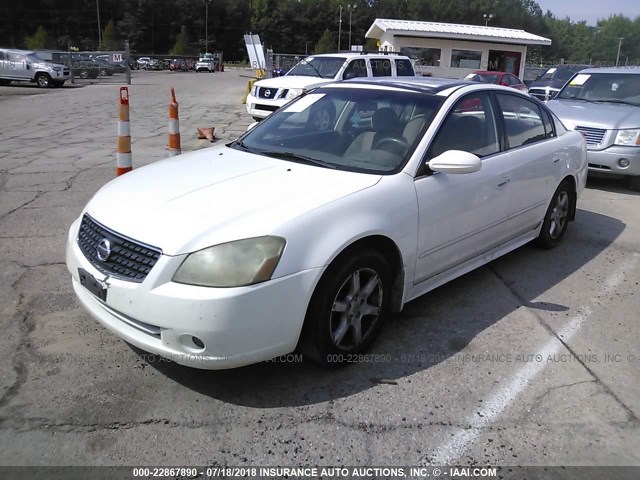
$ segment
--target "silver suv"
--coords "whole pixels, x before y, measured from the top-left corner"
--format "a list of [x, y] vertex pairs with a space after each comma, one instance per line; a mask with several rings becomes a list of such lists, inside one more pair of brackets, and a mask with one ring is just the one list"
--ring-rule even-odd
[[5, 49], [0, 49], [0, 85], [7, 85], [12, 81], [23, 81], [34, 82], [41, 87], [61, 87], [66, 80], [70, 79], [70, 71], [68, 66], [43, 60], [37, 56], [34, 52], [25, 50]]
[[619, 67], [617, 68], [592, 68], [582, 70], [571, 78], [556, 97], [548, 103], [549, 108], [559, 117], [566, 127], [581, 132], [586, 139], [589, 171], [604, 174], [614, 174], [628, 176], [631, 188], [640, 191], [640, 107], [640, 67]]

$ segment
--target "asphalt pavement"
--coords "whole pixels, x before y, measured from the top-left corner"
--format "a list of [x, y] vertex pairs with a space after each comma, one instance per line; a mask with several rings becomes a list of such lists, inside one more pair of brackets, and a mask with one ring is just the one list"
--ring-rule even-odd
[[[0, 87], [0, 320], [0, 459], [0, 465], [471, 465], [640, 465], [640, 294], [640, 196], [613, 180], [591, 180], [578, 205], [577, 217], [559, 248], [547, 252], [528, 245], [408, 304], [402, 313], [394, 315], [368, 357], [337, 371], [321, 368], [292, 356], [231, 371], [202, 371], [185, 368], [135, 350], [100, 326], [78, 305], [63, 258], [67, 229], [96, 190], [114, 177], [118, 90], [115, 84], [44, 90], [33, 87]], [[179, 103], [183, 150], [188, 151], [213, 145], [195, 138], [195, 128], [214, 126], [218, 144], [239, 136], [251, 121], [241, 102], [249, 72], [235, 70], [215, 74], [137, 72], [130, 87], [133, 166], [139, 167], [167, 157], [169, 88], [174, 85]]]

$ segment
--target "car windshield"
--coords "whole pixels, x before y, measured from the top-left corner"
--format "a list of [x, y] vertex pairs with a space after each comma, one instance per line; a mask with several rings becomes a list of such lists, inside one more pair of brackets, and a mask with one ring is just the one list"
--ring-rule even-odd
[[310, 76], [324, 78], [334, 78], [346, 61], [346, 57], [308, 57], [292, 68], [287, 74], [287, 76], [295, 75], [298, 76]]
[[336, 169], [380, 174], [397, 172], [406, 162], [443, 102], [443, 97], [421, 93], [354, 87], [328, 87], [315, 90], [280, 109], [261, 122], [237, 141], [228, 145], [234, 148], [285, 160]]
[[582, 100], [592, 102], [624, 103], [639, 106], [640, 104], [640, 74], [618, 73], [579, 73], [570, 80], [560, 93], [557, 98], [562, 99]]
[[486, 73], [480, 74], [476, 73], [474, 74], [470, 74], [465, 78], [472, 81], [480, 82], [484, 83], [497, 84], [499, 80], [500, 76], [497, 74], [484, 74]]
[[540, 78], [540, 80], [556, 80], [565, 82], [574, 75], [573, 74], [580, 70], [582, 68], [549, 68]]

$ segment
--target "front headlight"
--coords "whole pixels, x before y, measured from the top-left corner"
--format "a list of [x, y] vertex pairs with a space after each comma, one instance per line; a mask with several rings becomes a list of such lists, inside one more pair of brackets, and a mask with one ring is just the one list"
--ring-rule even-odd
[[62, 70], [62, 67], [56, 67], [58, 66], [54, 67], [53, 68], [54, 71], [58, 71]]
[[304, 89], [300, 88], [292, 88], [294, 89], [289, 89], [287, 93], [285, 98], [286, 100], [290, 100], [296, 98], [304, 93]]
[[258, 90], [260, 87], [256, 85], [254, 85], [252, 89], [252, 96], [257, 97], [258, 97]]
[[270, 279], [282, 254], [286, 242], [283, 238], [272, 236], [265, 236], [240, 240], [213, 246], [190, 254], [178, 269], [173, 278], [173, 282], [210, 287], [236, 287], [250, 285], [265, 281]]
[[616, 136], [614, 143], [615, 145], [628, 146], [633, 146], [640, 145], [640, 129], [625, 129], [623, 130], [619, 130]]

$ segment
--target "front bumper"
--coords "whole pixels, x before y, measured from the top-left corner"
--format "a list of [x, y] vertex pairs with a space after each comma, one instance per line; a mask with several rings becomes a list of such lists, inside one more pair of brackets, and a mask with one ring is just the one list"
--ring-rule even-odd
[[[183, 365], [203, 369], [226, 369], [263, 361], [292, 352], [297, 344], [311, 294], [322, 272], [322, 268], [308, 270], [252, 286], [233, 288], [210, 288], [178, 284], [170, 280], [185, 256], [162, 256], [142, 283], [135, 283], [105, 276], [92, 265], [81, 252], [76, 241], [79, 223], [78, 219], [71, 227], [67, 241], [66, 262], [72, 277], [73, 288], [81, 303], [92, 316], [108, 329], [128, 342], [148, 352], [162, 356]], [[107, 300], [103, 302], [80, 283], [78, 268], [83, 269], [107, 286]], [[199, 339], [205, 347], [198, 346], [193, 337]]]
[[[598, 151], [588, 149], [587, 156], [589, 171], [592, 171], [605, 174], [635, 176], [640, 176], [640, 147], [612, 146], [606, 149]], [[620, 159], [627, 159], [630, 163], [628, 167], [621, 167], [619, 163]]]
[[266, 117], [290, 101], [282, 98], [276, 100], [259, 98], [249, 94], [246, 101], [247, 108], [247, 112], [254, 117], [262, 118]]

